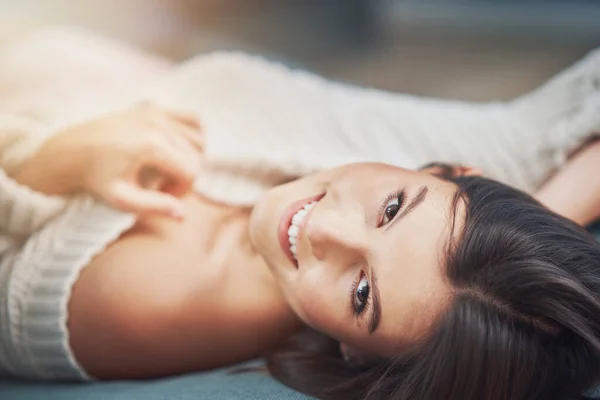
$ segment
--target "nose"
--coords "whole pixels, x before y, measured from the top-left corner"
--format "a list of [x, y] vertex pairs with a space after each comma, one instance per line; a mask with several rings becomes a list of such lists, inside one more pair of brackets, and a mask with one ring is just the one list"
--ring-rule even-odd
[[346, 263], [355, 261], [359, 258], [364, 258], [367, 251], [367, 239], [364, 224], [361, 220], [360, 212], [342, 212], [339, 210], [329, 209], [311, 217], [306, 226], [306, 233], [311, 249], [313, 256], [320, 261], [334, 261], [337, 263]]

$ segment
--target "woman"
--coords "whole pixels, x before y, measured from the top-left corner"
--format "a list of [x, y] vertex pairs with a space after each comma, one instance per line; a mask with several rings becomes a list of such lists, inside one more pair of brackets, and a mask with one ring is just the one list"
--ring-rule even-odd
[[[323, 398], [476, 399], [560, 399], [575, 396], [594, 385], [599, 374], [600, 246], [572, 220], [584, 224], [598, 217], [598, 179], [586, 182], [576, 199], [561, 193], [598, 161], [599, 144], [587, 144], [598, 130], [597, 53], [533, 93], [508, 104], [470, 105], [419, 99], [343, 87], [241, 56], [203, 57], [174, 71], [155, 73], [159, 83], [139, 96], [146, 81], [118, 102], [83, 104], [63, 103], [47, 111], [25, 102], [42, 123], [15, 109], [4, 125], [2, 193], [2, 348], [0, 366], [5, 373], [39, 379], [144, 378], [212, 368], [269, 353], [272, 374], [291, 386]], [[481, 162], [488, 175], [528, 191], [565, 217], [560, 217], [523, 192], [478, 176], [477, 169], [434, 165], [421, 172], [398, 167], [435, 160]], [[309, 326], [329, 338], [324, 344], [312, 334], [279, 351], [284, 340]], [[398, 118], [415, 133], [407, 135]], [[490, 139], [502, 145], [490, 150]]]

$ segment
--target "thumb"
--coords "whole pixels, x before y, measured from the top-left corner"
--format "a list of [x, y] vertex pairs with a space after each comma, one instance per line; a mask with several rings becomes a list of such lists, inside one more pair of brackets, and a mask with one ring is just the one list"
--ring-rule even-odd
[[112, 185], [111, 192], [107, 197], [112, 205], [123, 211], [138, 213], [158, 213], [178, 219], [183, 219], [184, 214], [182, 201], [172, 195], [155, 190], [145, 189], [134, 185], [125, 181], [119, 181]]

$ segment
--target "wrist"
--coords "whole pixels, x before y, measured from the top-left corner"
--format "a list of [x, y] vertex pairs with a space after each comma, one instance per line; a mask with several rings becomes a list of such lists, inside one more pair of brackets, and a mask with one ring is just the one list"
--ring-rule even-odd
[[83, 190], [86, 157], [80, 148], [77, 148], [76, 143], [69, 140], [69, 135], [59, 134], [49, 139], [32, 157], [25, 160], [12, 176], [17, 182], [34, 190], [50, 195], [68, 195]]

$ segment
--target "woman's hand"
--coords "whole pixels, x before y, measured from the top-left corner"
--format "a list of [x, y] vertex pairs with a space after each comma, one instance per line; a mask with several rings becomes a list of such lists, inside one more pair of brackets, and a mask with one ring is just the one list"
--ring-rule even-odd
[[182, 203], [179, 198], [189, 191], [199, 170], [204, 142], [199, 125], [193, 118], [165, 111], [149, 106], [143, 106], [94, 120], [65, 130], [49, 140], [36, 156], [26, 162], [14, 178], [21, 183], [48, 194], [65, 194], [81, 191], [87, 191], [101, 198], [118, 209], [139, 214], [158, 213], [177, 218], [183, 217]]
[[600, 178], [597, 173], [600, 169], [600, 140], [595, 138], [577, 151], [562, 168], [539, 189], [535, 196], [540, 202], [555, 212], [583, 226], [600, 219]]

